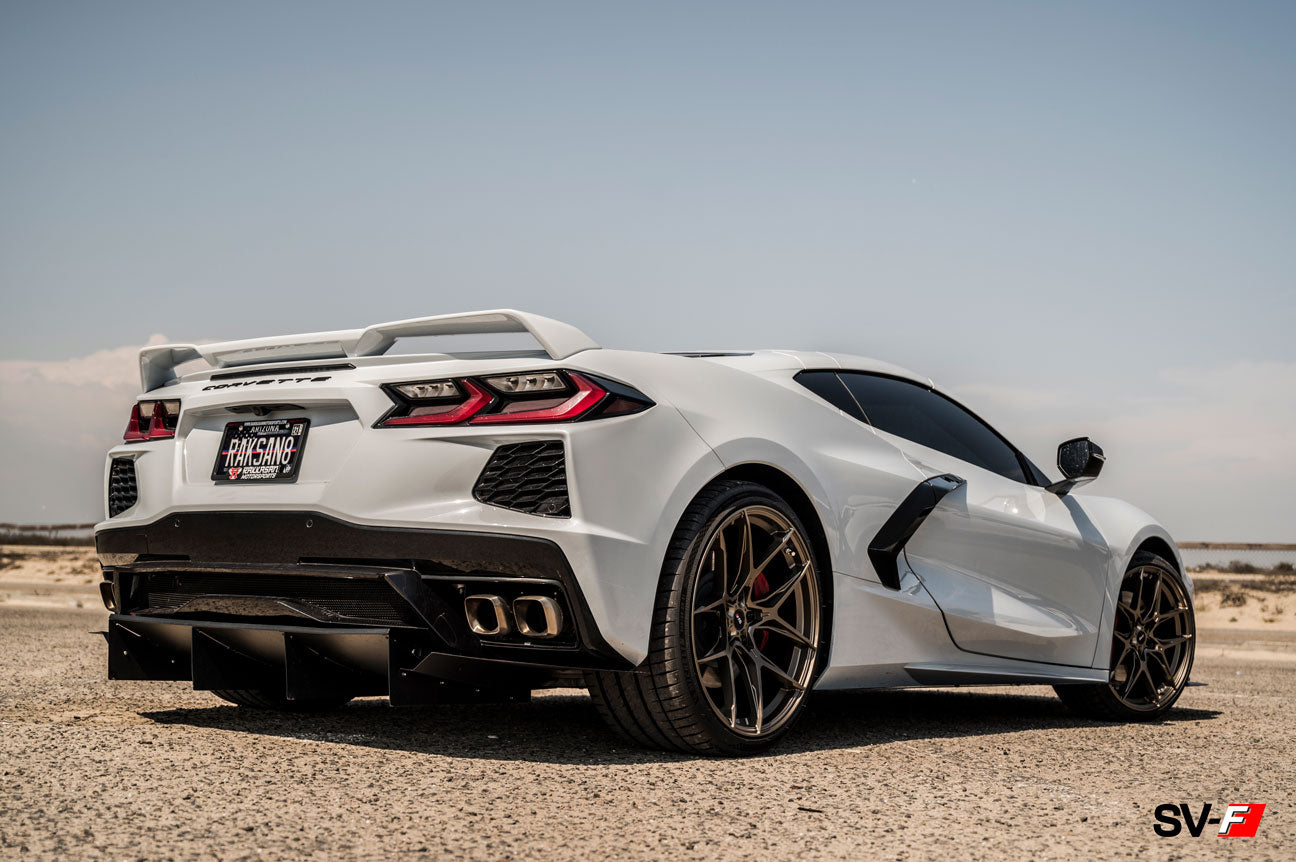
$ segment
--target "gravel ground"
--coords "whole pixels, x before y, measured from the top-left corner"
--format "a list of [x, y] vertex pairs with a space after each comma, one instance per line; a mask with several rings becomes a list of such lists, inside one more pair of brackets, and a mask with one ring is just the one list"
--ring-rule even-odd
[[[1293, 815], [1293, 698], [1296, 693], [1296, 639], [1275, 633], [1206, 635], [1194, 679], [1209, 686], [1190, 688], [1166, 722], [1153, 725], [1101, 725], [1071, 718], [1046, 688], [904, 691], [818, 696], [792, 738], [771, 756], [740, 760], [708, 760], [629, 749], [604, 730], [584, 692], [552, 691], [526, 705], [396, 710], [370, 699], [325, 717], [247, 713], [177, 683], [106, 682], [102, 639], [86, 633], [103, 627], [102, 611], [0, 607], [0, 855], [6, 858], [251, 859], [310, 853], [321, 858], [450, 856], [475, 859], [636, 858], [1013, 858], [1290, 859], [1296, 856], [1296, 819]], [[1267, 802], [1258, 838], [1221, 841], [1215, 836], [1158, 838], [1151, 813], [1159, 802]]]

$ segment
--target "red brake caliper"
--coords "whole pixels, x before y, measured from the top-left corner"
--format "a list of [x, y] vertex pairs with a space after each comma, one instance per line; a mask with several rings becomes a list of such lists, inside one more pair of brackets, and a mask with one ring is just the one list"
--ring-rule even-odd
[[[757, 577], [753, 583], [752, 588], [752, 598], [757, 599], [761, 598], [770, 592], [770, 586], [766, 577], [762, 571]], [[771, 634], [768, 630], [763, 630], [758, 633], [756, 640], [757, 648], [763, 651]]]

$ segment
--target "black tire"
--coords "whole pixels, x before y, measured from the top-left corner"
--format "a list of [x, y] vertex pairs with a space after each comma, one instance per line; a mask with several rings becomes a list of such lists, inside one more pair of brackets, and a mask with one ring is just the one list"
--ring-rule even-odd
[[[721, 480], [709, 486], [690, 504], [678, 524], [664, 560], [655, 603], [648, 658], [636, 672], [587, 672], [586, 682], [598, 711], [613, 730], [639, 746], [706, 755], [745, 755], [763, 751], [785, 736], [801, 713], [826, 651], [828, 617], [819, 578], [824, 569], [817, 557], [811, 536], [790, 506], [767, 488], [750, 482]], [[716, 576], [716, 553], [729, 554], [721, 533], [742, 529], [739, 518], [746, 518], [749, 569], [765, 584], [763, 594], [748, 586], [740, 614], [731, 614], [727, 604], [716, 610], [694, 608], [704, 586], [725, 598], [730, 593], [728, 576]], [[714, 702], [725, 694], [732, 701], [749, 694], [751, 728], [739, 724], [730, 708], [730, 727]], [[720, 633], [708, 650], [733, 648], [724, 660], [695, 655], [695, 633], [708, 627]], [[754, 518], [781, 525], [780, 541], [756, 550]], [[774, 653], [788, 655], [787, 682], [770, 670]], [[765, 727], [764, 683], [772, 678], [770, 706], [776, 726]], [[725, 670], [701, 670], [706, 661], [724, 662]], [[785, 623], [796, 632], [786, 635], [774, 627]], [[772, 619], [792, 614], [797, 625]], [[770, 608], [757, 604], [764, 594], [774, 603]], [[753, 561], [763, 557], [768, 566], [758, 567]], [[723, 672], [728, 680], [728, 690], [718, 678]], [[770, 647], [771, 634], [783, 639]], [[807, 610], [813, 605], [813, 627]], [[708, 548], [710, 563], [703, 567]], [[768, 581], [764, 570], [775, 572]], [[740, 674], [745, 688], [737, 688]], [[789, 539], [788, 526], [797, 533]], [[795, 597], [794, 608], [784, 608]], [[739, 571], [741, 558], [732, 564]]]
[[353, 699], [352, 695], [342, 694], [306, 699], [288, 699], [282, 693], [263, 690], [242, 689], [244, 690], [215, 690], [211, 692], [222, 699], [241, 707], [268, 710], [303, 713], [328, 711], [339, 708]]
[[[1120, 722], [1157, 720], [1173, 707], [1188, 682], [1195, 653], [1195, 620], [1192, 603], [1173, 564], [1152, 552], [1138, 552], [1132, 561], [1122, 582], [1113, 630], [1110, 679], [1107, 683], [1060, 685], [1053, 687], [1061, 701], [1072, 711], [1085, 717]], [[1148, 625], [1146, 620], [1138, 620], [1125, 599], [1137, 600], [1141, 609], [1147, 599], [1149, 574], [1158, 581], [1149, 611], [1154, 611], [1157, 622]], [[1162, 645], [1173, 641], [1169, 649]], [[1127, 665], [1139, 669], [1130, 672]], [[1167, 607], [1165, 615], [1158, 608]]]

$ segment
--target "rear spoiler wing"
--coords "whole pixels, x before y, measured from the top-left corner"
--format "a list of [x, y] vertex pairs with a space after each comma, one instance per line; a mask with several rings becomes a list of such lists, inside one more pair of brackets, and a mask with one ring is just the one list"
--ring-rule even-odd
[[139, 354], [141, 385], [146, 393], [176, 380], [175, 367], [201, 358], [214, 368], [287, 361], [331, 359], [382, 355], [400, 338], [448, 335], [513, 333], [530, 333], [552, 360], [561, 360], [584, 350], [598, 349], [599, 345], [576, 327], [547, 317], [509, 309], [502, 309], [418, 318], [373, 325], [366, 328], [204, 344], [170, 344], [146, 347]]

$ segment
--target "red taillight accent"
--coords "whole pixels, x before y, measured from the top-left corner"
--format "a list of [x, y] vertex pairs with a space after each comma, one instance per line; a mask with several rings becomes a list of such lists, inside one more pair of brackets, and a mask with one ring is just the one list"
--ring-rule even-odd
[[166, 412], [162, 401], [156, 401], [154, 407], [150, 421], [146, 439], [153, 440], [174, 438], [174, 430], [165, 427]]
[[146, 441], [150, 439], [147, 426], [141, 431], [141, 424], [140, 407], [137, 402], [133, 405], [127, 428], [124, 434], [123, 441], [130, 442]]
[[[555, 423], [599, 419], [605, 416], [622, 416], [643, 411], [653, 406], [653, 402], [637, 390], [624, 384], [573, 371], [555, 370], [482, 378], [458, 378], [383, 385], [384, 389], [395, 405], [375, 423], [376, 427], [442, 426], [468, 424], [491, 425]], [[542, 389], [532, 388], [523, 393], [501, 391], [513, 378], [542, 376], [562, 382], [565, 388], [555, 391], [551, 385]], [[447, 387], [460, 387], [464, 400], [458, 403], [454, 397], [414, 397], [410, 394], [439, 393], [455, 390]]]
[[452, 409], [438, 413], [392, 417], [383, 422], [382, 426], [415, 426], [453, 424], [462, 422], [490, 404], [493, 397], [471, 380], [465, 379], [460, 382], [470, 397]]
[[560, 404], [547, 408], [514, 412], [477, 415], [470, 420], [470, 424], [527, 423], [536, 422], [555, 422], [571, 420], [577, 418], [597, 404], [607, 394], [606, 390], [576, 372], [567, 372], [576, 387], [576, 392]]
[[[177, 400], [159, 401], [146, 401], [133, 404], [127, 428], [123, 436], [124, 442], [142, 442], [174, 438], [181, 402]], [[146, 416], [141, 404], [146, 405], [151, 404], [151, 409]]]

